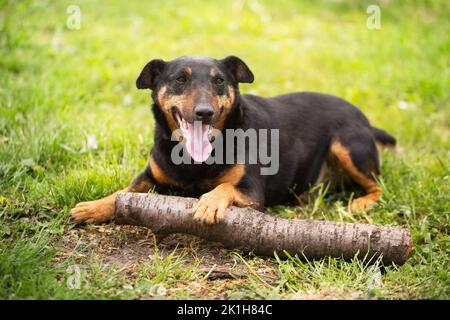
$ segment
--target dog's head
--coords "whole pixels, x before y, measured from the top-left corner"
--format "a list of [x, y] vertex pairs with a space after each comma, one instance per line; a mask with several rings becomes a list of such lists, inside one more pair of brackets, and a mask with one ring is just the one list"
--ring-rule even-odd
[[158, 59], [150, 61], [143, 69], [136, 82], [137, 89], [152, 89], [154, 103], [164, 114], [170, 131], [180, 129], [188, 145], [196, 143], [201, 144], [207, 143], [208, 135], [212, 128], [221, 130], [228, 115], [234, 106], [238, 93], [238, 83], [251, 83], [254, 79], [252, 72], [242, 60], [234, 56], [230, 56], [221, 60], [205, 57], [183, 57], [170, 61], [165, 61]]

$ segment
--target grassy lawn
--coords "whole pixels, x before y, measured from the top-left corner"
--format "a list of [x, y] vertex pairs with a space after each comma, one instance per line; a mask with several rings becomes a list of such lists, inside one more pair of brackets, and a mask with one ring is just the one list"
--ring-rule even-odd
[[[0, 298], [136, 298], [246, 298], [317, 299], [338, 298], [361, 299], [450, 299], [450, 175], [449, 171], [450, 97], [450, 6], [448, 1], [256, 1], [110, 1], [8, 1], [0, 1]], [[193, 237], [174, 234], [156, 246], [150, 232], [142, 228], [108, 225], [76, 227], [69, 221], [69, 210], [76, 202], [98, 198], [124, 187], [146, 164], [153, 137], [153, 121], [149, 106], [149, 92], [136, 90], [134, 83], [142, 67], [152, 58], [170, 59], [183, 55], [205, 55], [221, 58], [231, 54], [237, 55], [247, 62], [255, 74], [255, 84], [241, 86], [241, 91], [268, 96], [294, 91], [311, 90], [334, 94], [350, 101], [361, 108], [375, 126], [384, 128], [397, 138], [403, 151], [399, 156], [387, 151], [383, 156], [381, 180], [385, 193], [378, 206], [368, 213], [350, 214], [345, 210], [351, 194], [328, 194], [305, 206], [271, 208], [272, 212], [289, 218], [312, 219], [397, 225], [404, 225], [412, 230], [415, 245], [410, 260], [402, 267], [369, 268], [361, 261], [346, 262], [328, 258], [317, 261], [267, 259], [228, 250]], [[366, 27], [367, 6], [374, 3], [381, 6], [381, 30], [371, 30]], [[79, 31], [66, 28], [67, 6], [77, 4], [81, 10], [81, 25]]]

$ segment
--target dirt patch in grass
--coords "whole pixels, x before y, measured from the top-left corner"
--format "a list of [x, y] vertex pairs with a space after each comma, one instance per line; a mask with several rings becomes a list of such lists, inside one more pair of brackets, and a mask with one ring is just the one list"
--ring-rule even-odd
[[[187, 291], [191, 297], [218, 299], [224, 299], [228, 298], [225, 292], [245, 281], [248, 277], [249, 273], [248, 267], [238, 258], [220, 244], [208, 242], [193, 236], [177, 234], [168, 236], [159, 241], [156, 248], [154, 236], [150, 230], [142, 227], [111, 225], [77, 227], [67, 231], [63, 238], [53, 244], [58, 253], [54, 261], [56, 265], [67, 259], [71, 259], [76, 263], [82, 265], [90, 265], [94, 256], [106, 269], [113, 268], [124, 274], [131, 283], [137, 279], [140, 269], [147, 264], [151, 264], [156, 255], [161, 259], [167, 258], [172, 253], [182, 258], [182, 267], [193, 272], [192, 280], [186, 280], [176, 281], [169, 291], [169, 295]], [[260, 276], [270, 280], [275, 278], [273, 267], [270, 259], [259, 261], [255, 272]]]

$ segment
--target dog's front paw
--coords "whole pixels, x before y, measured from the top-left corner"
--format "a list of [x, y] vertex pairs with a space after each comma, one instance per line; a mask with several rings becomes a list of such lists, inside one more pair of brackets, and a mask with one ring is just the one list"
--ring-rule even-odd
[[194, 219], [201, 221], [205, 223], [210, 224], [216, 223], [223, 221], [227, 209], [231, 204], [229, 198], [222, 195], [216, 190], [213, 190], [203, 195], [202, 195], [197, 204], [193, 207], [194, 215]]
[[79, 203], [70, 211], [72, 220], [77, 224], [84, 223], [100, 223], [105, 222], [113, 218], [115, 209], [114, 202], [109, 201], [104, 199], [100, 199], [100, 200], [84, 202]]
[[367, 211], [369, 210], [376, 205], [376, 201], [372, 199], [373, 198], [366, 196], [364, 196], [353, 200], [349, 207], [349, 211], [352, 212], [363, 211]]

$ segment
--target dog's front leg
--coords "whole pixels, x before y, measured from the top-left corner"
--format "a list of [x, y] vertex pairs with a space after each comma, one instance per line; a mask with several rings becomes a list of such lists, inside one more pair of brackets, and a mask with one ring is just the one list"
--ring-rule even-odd
[[256, 205], [256, 201], [253, 201], [234, 185], [230, 183], [222, 183], [211, 191], [202, 195], [193, 209], [195, 219], [202, 221], [209, 224], [214, 224], [212, 223], [223, 221], [227, 208], [232, 205], [243, 206], [249, 206]]
[[148, 168], [138, 175], [128, 187], [103, 198], [94, 201], [80, 202], [70, 211], [72, 219], [75, 223], [102, 223], [113, 219], [115, 211], [115, 202], [117, 193], [122, 192], [148, 192], [154, 185], [151, 172]]

